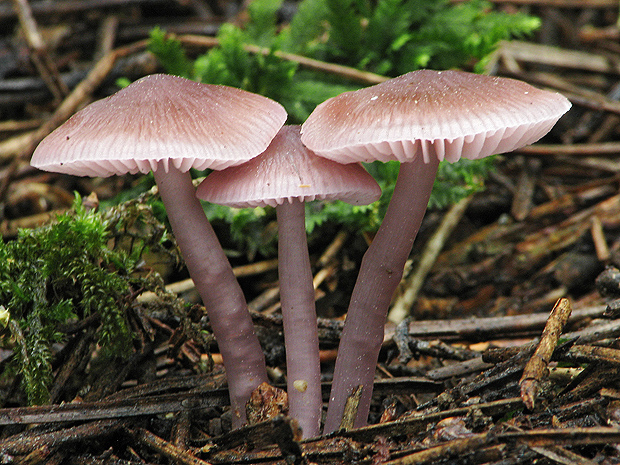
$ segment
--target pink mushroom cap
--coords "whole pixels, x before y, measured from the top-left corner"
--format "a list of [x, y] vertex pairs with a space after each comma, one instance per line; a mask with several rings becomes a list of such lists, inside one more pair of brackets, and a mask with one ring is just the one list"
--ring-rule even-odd
[[182, 172], [191, 169], [220, 169], [247, 161], [263, 151], [286, 120], [286, 111], [279, 103], [262, 96], [231, 87], [203, 84], [171, 75], [155, 74], [140, 79], [107, 98], [94, 102], [78, 112], [44, 139], [35, 150], [31, 162], [33, 166], [43, 170], [85, 176], [106, 176], [155, 170], [159, 161], [163, 161], [166, 172], [170, 163]]
[[422, 156], [427, 163], [431, 157], [454, 162], [462, 157], [476, 159], [499, 153], [508, 152], [535, 142], [548, 132], [562, 115], [571, 107], [570, 102], [560, 94], [539, 89], [521, 81], [458, 71], [418, 70], [364, 89], [343, 93], [324, 102], [317, 107], [302, 126], [302, 142], [317, 154], [343, 163], [397, 160], [403, 162]]
[[197, 188], [197, 197], [213, 203], [240, 208], [263, 206], [276, 206], [296, 199], [303, 201], [339, 199], [348, 203], [362, 205], [371, 203], [379, 199], [381, 191], [377, 183], [359, 163], [344, 165], [318, 156], [309, 150], [300, 142], [300, 126], [284, 126], [275, 137], [265, 152], [244, 164], [211, 173]]

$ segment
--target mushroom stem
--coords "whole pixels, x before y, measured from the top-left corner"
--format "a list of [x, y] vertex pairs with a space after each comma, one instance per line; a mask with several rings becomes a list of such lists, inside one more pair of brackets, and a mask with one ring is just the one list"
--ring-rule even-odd
[[350, 302], [337, 356], [324, 433], [331, 433], [339, 428], [347, 398], [359, 385], [363, 387], [354, 427], [360, 427], [366, 424], [370, 406], [375, 368], [384, 335], [384, 327], [389, 306], [397, 286], [402, 278], [403, 270], [426, 210], [439, 162], [434, 155], [427, 164], [420, 155], [413, 161], [401, 164], [398, 177], [393, 194], [381, 226], [364, 256]]
[[239, 427], [246, 422], [245, 404], [253, 390], [260, 384], [267, 381], [266, 366], [263, 352], [256, 336], [245, 298], [226, 256], [212, 227], [206, 217], [203, 209], [195, 194], [195, 189], [189, 172], [181, 172], [171, 165], [166, 170], [160, 161], [154, 174], [174, 235], [187, 267], [206, 308], [225, 366], [232, 410], [233, 427]]
[[278, 239], [278, 248], [280, 291], [286, 352], [287, 374], [287, 386], [289, 402], [289, 415], [297, 420], [305, 438], [318, 436], [320, 429], [320, 421], [322, 406], [319, 351], [314, 288], [312, 282], [312, 276], [307, 244], [304, 203], [296, 198], [276, 206], [276, 211], [279, 228]]

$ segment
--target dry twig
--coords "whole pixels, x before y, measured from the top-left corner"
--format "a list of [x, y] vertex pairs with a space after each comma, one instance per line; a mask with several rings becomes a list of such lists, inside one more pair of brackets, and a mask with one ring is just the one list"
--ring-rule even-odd
[[568, 299], [560, 299], [553, 308], [550, 314], [537, 347], [534, 353], [526, 365], [523, 372], [520, 382], [521, 396], [526, 407], [531, 410], [534, 408], [540, 382], [547, 372], [547, 368], [558, 341], [563, 328], [568, 321], [572, 310], [570, 303]]

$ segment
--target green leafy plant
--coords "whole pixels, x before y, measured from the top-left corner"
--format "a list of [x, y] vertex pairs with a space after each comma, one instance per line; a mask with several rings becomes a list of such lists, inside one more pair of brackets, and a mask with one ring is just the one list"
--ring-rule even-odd
[[[266, 96], [280, 102], [286, 109], [289, 114], [290, 123], [302, 122], [319, 103], [344, 91], [355, 90], [358, 86], [339, 81], [332, 76], [301, 70], [297, 63], [279, 58], [273, 53], [278, 50], [279, 36], [270, 36], [273, 43], [268, 54], [253, 53], [245, 49], [245, 44], [261, 45], [267, 40], [263, 34], [259, 44], [252, 41], [252, 35], [261, 35], [256, 32], [251, 35], [247, 32], [231, 24], [222, 24], [218, 33], [219, 45], [192, 61], [187, 58], [179, 42], [159, 28], [153, 29], [149, 48], [158, 58], [167, 72], [201, 82], [236, 87]], [[255, 25], [252, 30], [257, 31]]]
[[[338, 63], [388, 76], [394, 76], [421, 68], [443, 69], [469, 66], [483, 63], [501, 40], [528, 35], [541, 25], [537, 18], [520, 13], [510, 14], [494, 11], [491, 4], [484, 0], [475, 0], [454, 4], [446, 0], [381, 0], [374, 2], [363, 0], [304, 0], [299, 4], [297, 12], [288, 25], [279, 27], [276, 16], [283, 0], [254, 0], [248, 7], [249, 21], [243, 29], [228, 23], [222, 25], [218, 33], [219, 45], [193, 60], [188, 58], [179, 41], [157, 28], [152, 31], [149, 49], [156, 55], [167, 72], [206, 83], [229, 85], [265, 95], [282, 103], [292, 117], [291, 122], [301, 123], [317, 104], [334, 95], [361, 87], [340, 77], [316, 71], [301, 70], [298, 64], [278, 57], [276, 51], [292, 52], [331, 63]], [[250, 52], [245, 45], [264, 47], [269, 53]]]
[[[207, 83], [229, 85], [265, 95], [283, 104], [289, 114], [289, 123], [301, 123], [318, 104], [345, 91], [358, 89], [361, 85], [334, 74], [301, 68], [298, 64], [278, 57], [279, 51], [299, 54], [329, 63], [336, 63], [388, 76], [394, 76], [418, 69], [473, 68], [480, 72], [500, 41], [529, 34], [541, 24], [537, 18], [520, 13], [510, 14], [494, 11], [490, 2], [483, 0], [472, 0], [455, 4], [447, 0], [304, 0], [298, 4], [297, 12], [288, 24], [278, 24], [278, 12], [283, 0], [254, 0], [248, 7], [249, 22], [242, 28], [229, 24], [223, 24], [218, 33], [219, 45], [193, 60], [188, 58], [178, 40], [159, 29], [152, 30], [150, 50], [157, 56], [167, 72]], [[315, 202], [307, 205], [307, 227], [309, 232], [326, 222], [334, 221], [354, 230], [372, 231], [377, 228], [390, 198], [398, 168], [396, 163], [368, 165], [369, 170], [385, 191], [378, 205], [355, 207], [339, 202], [327, 204]], [[430, 207], [442, 208], [483, 187], [483, 179], [493, 165], [488, 158], [485, 162], [462, 160], [452, 165], [442, 162], [430, 201]], [[247, 234], [259, 224], [274, 220], [269, 210], [255, 210], [251, 213], [208, 206], [207, 211], [211, 219], [220, 219], [230, 222], [233, 239], [250, 255], [268, 252], [274, 248], [269, 235]], [[257, 53], [248, 50], [248, 45], [264, 47], [269, 53]]]
[[[77, 198], [73, 211], [59, 216], [55, 222], [37, 229], [21, 230], [15, 240], [0, 243], [0, 301], [3, 311], [3, 330], [0, 334], [4, 346], [14, 346], [15, 364], [19, 369], [30, 404], [49, 403], [49, 387], [52, 380], [52, 344], [65, 340], [65, 333], [59, 329], [62, 324], [83, 319], [90, 315], [97, 315], [96, 338], [102, 349], [101, 357], [122, 357], [129, 354], [132, 346], [126, 311], [132, 300], [132, 285], [137, 285], [141, 279], [132, 276], [140, 262], [145, 243], [137, 237], [129, 235], [129, 226], [135, 227], [136, 215], [131, 219], [119, 209], [113, 209], [104, 214], [94, 210], [88, 211]], [[112, 249], [110, 243], [122, 229], [129, 241], [129, 245]], [[155, 241], [164, 237], [155, 235]], [[123, 211], [133, 207], [125, 205]]]
[[[210, 222], [217, 226], [220, 222], [230, 226], [230, 238], [236, 250], [243, 250], [243, 252], [251, 261], [258, 254], [265, 256], [271, 256], [275, 254], [276, 250], [276, 245], [274, 239], [273, 228], [268, 227], [269, 224], [275, 224], [275, 211], [270, 208], [239, 209], [208, 203], [204, 203], [205, 210]], [[238, 251], [227, 250], [227, 256], [233, 256], [239, 255]], [[235, 247], [240, 244], [244, 247]]]
[[444, 69], [469, 66], [473, 63], [483, 63], [501, 40], [528, 35], [540, 26], [540, 19], [520, 13], [510, 14], [494, 11], [490, 2], [483, 0], [472, 0], [455, 4], [447, 0], [382, 0], [375, 2], [364, 0], [306, 0], [301, 3], [297, 14], [284, 34], [290, 38], [285, 42], [286, 49], [330, 62], [335, 62], [389, 76], [395, 76], [421, 68]]

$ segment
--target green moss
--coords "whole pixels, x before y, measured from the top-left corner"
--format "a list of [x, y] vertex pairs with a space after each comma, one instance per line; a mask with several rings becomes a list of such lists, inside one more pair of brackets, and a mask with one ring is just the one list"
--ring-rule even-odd
[[111, 210], [105, 214], [95, 210], [87, 210], [77, 198], [73, 211], [59, 216], [55, 222], [37, 229], [21, 230], [16, 240], [0, 242], [0, 303], [3, 309], [3, 325], [6, 329], [1, 333], [3, 345], [14, 347], [16, 367], [21, 374], [25, 391], [31, 404], [41, 404], [49, 401], [49, 387], [52, 381], [52, 343], [64, 341], [65, 334], [59, 329], [62, 324], [78, 321], [92, 315], [98, 315], [96, 333], [103, 357], [125, 357], [132, 351], [132, 338], [127, 319], [127, 311], [133, 300], [132, 288], [140, 285], [141, 279], [133, 275], [140, 262], [145, 243], [139, 240], [130, 240], [131, 246], [113, 248], [121, 230], [136, 222], [135, 212], [129, 212], [128, 206]]

